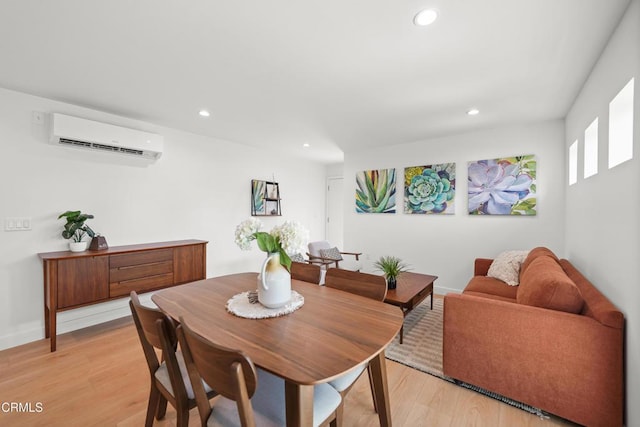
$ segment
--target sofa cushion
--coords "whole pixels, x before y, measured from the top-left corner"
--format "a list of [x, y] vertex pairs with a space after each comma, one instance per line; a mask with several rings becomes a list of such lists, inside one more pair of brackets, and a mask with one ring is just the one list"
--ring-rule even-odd
[[466, 291], [465, 290], [464, 295], [473, 296], [479, 297], [487, 299], [503, 301], [508, 302], [513, 304], [517, 303], [515, 298], [509, 298], [493, 294], [477, 292], [473, 291]]
[[548, 256], [552, 258], [557, 262], [559, 261], [556, 255], [549, 249], [545, 247], [537, 247], [532, 249], [527, 256], [523, 262], [521, 267], [520, 274], [522, 276], [532, 262], [537, 258], [541, 256]]
[[523, 262], [530, 251], [506, 251], [499, 254], [492, 262], [486, 275], [500, 280], [511, 286], [517, 286], [519, 283], [520, 270]]
[[582, 296], [578, 288], [575, 284], [566, 274], [562, 268], [554, 258], [549, 256], [539, 256], [531, 262], [527, 269], [522, 275], [516, 299], [518, 303], [528, 305], [573, 313], [580, 313], [584, 303]]
[[509, 286], [504, 282], [500, 280], [486, 276], [475, 276], [470, 281], [466, 287], [464, 293], [488, 294], [506, 298], [512, 301], [516, 300], [518, 288], [513, 286]]

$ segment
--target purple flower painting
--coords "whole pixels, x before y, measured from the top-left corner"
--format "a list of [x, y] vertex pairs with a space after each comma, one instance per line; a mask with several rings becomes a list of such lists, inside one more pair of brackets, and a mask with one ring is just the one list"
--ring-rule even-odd
[[520, 156], [470, 162], [468, 166], [468, 208], [469, 214], [480, 215], [536, 215], [537, 211], [536, 200], [536, 171], [537, 163], [533, 155]]

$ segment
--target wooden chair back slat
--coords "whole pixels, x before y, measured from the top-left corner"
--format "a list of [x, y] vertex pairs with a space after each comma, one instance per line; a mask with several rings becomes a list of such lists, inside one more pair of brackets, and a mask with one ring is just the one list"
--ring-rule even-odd
[[[155, 384], [155, 374], [163, 360], [166, 365], [173, 394], [165, 397], [179, 410], [187, 412], [186, 418], [188, 419], [189, 402], [185, 386], [179, 366], [176, 354], [178, 341], [176, 335], [174, 322], [160, 310], [142, 305], [135, 291], [131, 291], [129, 304], [150, 373], [152, 383]], [[159, 360], [155, 349], [161, 350], [161, 359]], [[186, 416], [182, 413], [181, 418]]]
[[236, 401], [242, 425], [255, 425], [250, 399], [255, 392], [257, 385], [257, 373], [254, 365], [246, 355], [241, 352], [220, 346], [204, 338], [189, 328], [182, 317], [177, 333], [192, 384], [199, 384], [194, 389], [201, 419], [205, 423], [211, 412], [211, 404], [204, 394], [204, 390], [201, 385], [203, 380], [224, 397]]
[[363, 296], [383, 302], [387, 291], [386, 279], [382, 276], [334, 268], [332, 268], [327, 271], [325, 279], [325, 286], [338, 289]]
[[309, 263], [291, 262], [291, 277], [294, 279], [319, 284], [321, 276], [321, 269], [319, 265], [307, 264]]
[[[139, 326], [138, 331], [143, 333], [145, 339], [149, 344], [157, 349], [162, 350], [162, 342], [156, 324], [157, 320], [162, 319], [167, 319], [167, 316], [159, 310], [149, 307], [145, 307], [140, 303], [138, 295], [133, 290], [130, 295], [130, 300], [129, 304], [137, 327]], [[175, 348], [177, 341], [174, 330], [170, 330], [167, 338], [172, 346]]]

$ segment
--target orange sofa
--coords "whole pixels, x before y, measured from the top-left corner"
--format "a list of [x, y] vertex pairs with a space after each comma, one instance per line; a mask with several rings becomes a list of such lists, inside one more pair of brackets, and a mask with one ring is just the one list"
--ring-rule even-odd
[[520, 286], [510, 286], [500, 280], [486, 276], [492, 259], [475, 259], [475, 275], [461, 294], [447, 294], [444, 299], [443, 367], [445, 375], [535, 407], [547, 412], [586, 426], [623, 426], [624, 398], [623, 338], [624, 334], [624, 315], [566, 259], [558, 259], [549, 249], [540, 247], [530, 251], [520, 268]]

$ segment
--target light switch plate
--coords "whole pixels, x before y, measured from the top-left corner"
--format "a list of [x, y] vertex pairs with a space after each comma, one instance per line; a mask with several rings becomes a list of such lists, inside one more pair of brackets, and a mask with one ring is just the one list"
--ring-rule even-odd
[[6, 217], [5, 220], [5, 231], [27, 231], [31, 230], [32, 222], [30, 217]]

